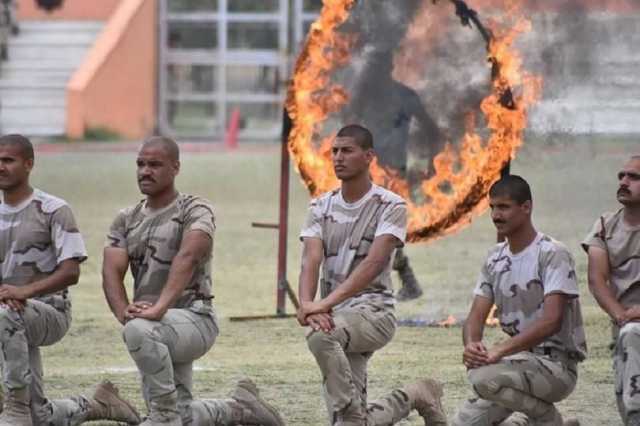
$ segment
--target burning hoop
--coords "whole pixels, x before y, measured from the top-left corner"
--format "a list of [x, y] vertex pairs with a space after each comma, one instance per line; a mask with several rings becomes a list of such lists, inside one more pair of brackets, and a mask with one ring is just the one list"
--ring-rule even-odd
[[[539, 99], [543, 80], [522, 70], [520, 58], [514, 46], [517, 37], [530, 30], [530, 23], [513, 10], [506, 12], [487, 27], [480, 22], [477, 13], [460, 0], [449, 0], [463, 24], [477, 28], [486, 43], [486, 56], [491, 66], [491, 80], [486, 82], [488, 94], [478, 98], [476, 107], [482, 111], [482, 117], [476, 116], [475, 111], [465, 111], [464, 117], [445, 126], [442, 143], [437, 151], [430, 154], [428, 164], [419, 167], [417, 184], [414, 172], [374, 162], [371, 171], [374, 182], [392, 190], [408, 200], [408, 242], [427, 241], [458, 230], [487, 208], [486, 196], [489, 188], [521, 144], [527, 120], [527, 109]], [[446, 30], [450, 24], [444, 24], [435, 18], [445, 16], [434, 0], [358, 2], [351, 0], [325, 0], [320, 17], [312, 26], [303, 51], [297, 61], [293, 79], [288, 92], [286, 107], [293, 124], [288, 143], [298, 171], [313, 197], [339, 186], [331, 165], [330, 146], [336, 122], [343, 121], [347, 110], [353, 112], [358, 96], [357, 81], [369, 59], [393, 48], [393, 79], [403, 78], [402, 85], [417, 93], [427, 87], [400, 74], [412, 68], [401, 65], [403, 58], [434, 57], [435, 32]], [[436, 134], [421, 123], [409, 123], [411, 138], [420, 140]], [[400, 37], [393, 37], [392, 30], [403, 27]], [[450, 11], [444, 10], [451, 19]], [[478, 127], [481, 120], [484, 128]]]

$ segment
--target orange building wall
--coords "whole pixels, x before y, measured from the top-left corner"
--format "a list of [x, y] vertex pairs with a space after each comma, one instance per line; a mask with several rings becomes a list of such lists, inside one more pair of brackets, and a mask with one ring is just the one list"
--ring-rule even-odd
[[155, 127], [156, 83], [156, 54], [157, 42], [156, 25], [157, 19], [156, 0], [121, 0], [121, 4], [112, 16], [87, 57], [70, 81], [67, 87], [67, 136], [74, 138], [82, 138], [87, 128], [101, 128], [113, 131], [129, 139], [140, 139], [152, 133]]
[[57, 19], [76, 20], [107, 20], [112, 14], [122, 0], [64, 0], [62, 7], [50, 13], [49, 13], [37, 7], [36, 0], [18, 0], [18, 19], [27, 20]]

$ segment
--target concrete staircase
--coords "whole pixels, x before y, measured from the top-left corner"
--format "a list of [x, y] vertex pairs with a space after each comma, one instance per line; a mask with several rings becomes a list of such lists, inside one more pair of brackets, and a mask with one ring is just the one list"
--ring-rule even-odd
[[57, 136], [65, 134], [66, 102], [66, 85], [73, 73], [82, 61], [103, 27], [104, 22], [84, 21], [23, 21], [20, 25], [20, 34], [9, 41], [9, 61], [0, 64], [0, 134], [20, 133], [30, 136]]

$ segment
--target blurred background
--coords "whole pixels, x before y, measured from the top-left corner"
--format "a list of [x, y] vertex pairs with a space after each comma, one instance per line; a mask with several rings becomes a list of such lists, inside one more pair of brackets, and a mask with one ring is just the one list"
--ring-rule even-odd
[[[0, 0], [0, 133], [20, 132], [32, 136], [77, 139], [140, 139], [155, 132], [185, 140], [221, 142], [232, 121], [237, 123], [240, 141], [276, 141], [280, 131], [283, 101], [291, 69], [309, 28], [322, 6], [322, 0]], [[636, 117], [640, 109], [640, 87], [636, 74], [640, 53], [636, 47], [640, 41], [640, 3], [623, 0], [566, 0], [551, 2], [471, 0], [467, 3], [487, 19], [496, 11], [504, 14], [512, 3], [529, 9], [527, 15], [532, 21], [532, 31], [520, 37], [520, 47], [527, 68], [544, 76], [544, 97], [531, 114], [529, 131], [546, 134], [631, 134], [640, 130]], [[460, 26], [457, 35], [437, 45], [437, 63], [431, 62], [429, 78], [402, 71], [403, 82], [416, 90], [427, 90], [432, 97], [444, 98], [463, 83], [477, 83], [478, 73], [466, 65], [482, 57], [482, 44], [478, 35]], [[436, 5], [431, 2], [411, 0], [407, 4], [428, 3], [433, 10], [447, 8], [446, 19], [456, 20], [451, 4], [442, 0]], [[361, 8], [384, 11], [387, 1], [370, 0]], [[385, 27], [376, 25], [368, 29], [382, 38], [394, 39]], [[476, 50], [455, 50], [472, 40]], [[441, 120], [451, 120], [450, 114], [442, 114]], [[424, 54], [417, 48], [414, 57]]]

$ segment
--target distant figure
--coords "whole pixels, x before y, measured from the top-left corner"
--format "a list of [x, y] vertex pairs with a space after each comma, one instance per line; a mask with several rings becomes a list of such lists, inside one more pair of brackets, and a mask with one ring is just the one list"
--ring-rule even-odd
[[[426, 111], [418, 94], [411, 88], [393, 79], [393, 52], [389, 50], [379, 50], [373, 52], [353, 92], [353, 96], [345, 114], [345, 121], [361, 122], [372, 132], [375, 142], [375, 151], [380, 165], [395, 171], [403, 178], [408, 179], [411, 189], [415, 190], [423, 180], [433, 173], [432, 160], [427, 170], [416, 173], [409, 173], [408, 163], [409, 145], [415, 146], [421, 153], [433, 158], [444, 147], [444, 136], [433, 119]], [[422, 295], [422, 290], [409, 263], [409, 259], [400, 248], [396, 252], [393, 267], [399, 274], [402, 284], [397, 296], [400, 301], [418, 298]]]
[[[308, 328], [306, 334], [307, 344], [321, 371], [324, 396], [331, 424], [338, 426], [389, 426], [399, 422], [415, 409], [423, 419], [426, 426], [446, 426], [446, 418], [441, 405], [442, 385], [432, 379], [426, 378], [393, 391], [386, 396], [371, 403], [367, 403], [367, 364], [375, 352], [388, 344], [394, 336], [396, 327], [395, 300], [392, 289], [390, 273], [393, 252], [403, 246], [406, 234], [406, 202], [398, 195], [372, 183], [370, 179], [369, 168], [374, 158], [372, 135], [366, 128], [358, 125], [348, 125], [340, 130], [332, 143], [332, 158], [334, 170], [341, 183], [340, 187], [311, 201], [307, 217], [300, 235], [303, 248], [299, 286], [300, 308], [297, 315], [299, 324]], [[316, 299], [320, 272], [320, 296]]]
[[[529, 185], [522, 177], [510, 175], [500, 179], [491, 188], [489, 193], [491, 216], [497, 231], [507, 239], [491, 249], [483, 265], [475, 287], [472, 305], [463, 329], [463, 362], [467, 370], [468, 379], [477, 397], [465, 401], [451, 423], [455, 426], [480, 426], [529, 424], [541, 426], [580, 425], [575, 419], [564, 420], [554, 404], [567, 398], [573, 391], [577, 382], [578, 364], [585, 359], [587, 351], [573, 256], [563, 244], [536, 230], [532, 222], [533, 201]], [[494, 304], [499, 321], [506, 338], [486, 346], [483, 336], [486, 321]], [[522, 423], [511, 420], [504, 421], [516, 412]]]
[[613, 322], [613, 331], [615, 342], [614, 358], [615, 392], [619, 413], [625, 425], [636, 426], [640, 425], [640, 391], [639, 387], [640, 371], [640, 155], [630, 156], [618, 173], [617, 201], [623, 206], [618, 211], [606, 213], [599, 217], [582, 244], [588, 255], [588, 281], [590, 290], [600, 306], [609, 316]]

